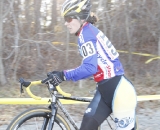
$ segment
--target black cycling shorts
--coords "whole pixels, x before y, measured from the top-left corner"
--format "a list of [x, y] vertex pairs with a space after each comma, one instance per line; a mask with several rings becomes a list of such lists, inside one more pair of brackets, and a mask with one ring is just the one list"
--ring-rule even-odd
[[98, 83], [97, 84], [97, 90], [92, 101], [91, 102], [88, 107], [84, 114], [80, 130], [97, 130], [99, 125], [112, 113], [113, 113], [116, 126], [116, 130], [130, 130], [134, 128], [135, 122], [135, 111], [137, 103], [137, 99], [135, 90], [133, 86], [130, 82], [130, 81], [125, 78], [127, 77], [121, 76], [117, 76], [108, 80], [104, 80]]

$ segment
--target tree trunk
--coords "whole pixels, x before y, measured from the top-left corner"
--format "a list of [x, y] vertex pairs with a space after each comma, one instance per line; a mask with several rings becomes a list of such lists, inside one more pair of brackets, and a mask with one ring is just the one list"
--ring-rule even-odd
[[34, 3], [35, 15], [35, 34], [37, 33], [41, 33], [39, 32], [40, 28], [40, 19], [41, 13], [40, 12], [41, 4], [41, 0], [34, 0], [35, 5]]
[[66, 44], [65, 42], [66, 46], [66, 60], [65, 58], [66, 62], [65, 60], [66, 67], [68, 67], [68, 63], [69, 55], [69, 46], [70, 36], [68, 28], [66, 32], [67, 32], [66, 36], [67, 34]]
[[[16, 83], [17, 77], [17, 68], [19, 63], [17, 59], [18, 59], [19, 53], [19, 36], [20, 38], [18, 23], [18, 19], [17, 21], [18, 17], [18, 13], [17, 15], [16, 12], [15, 12], [13, 7], [12, 6], [13, 15], [14, 29], [15, 38], [14, 43], [15, 41], [15, 47], [14, 45], [15, 49], [15, 53], [13, 62], [12, 62], [14, 70], [13, 77], [13, 79]], [[18, 7], [17, 9], [19, 9]]]
[[52, 16], [51, 29], [54, 28], [57, 23], [57, 0], [52, 0]]
[[128, 7], [128, 2], [125, 7], [125, 23], [126, 29], [125, 27], [126, 31], [127, 41], [128, 41], [129, 53], [128, 64], [131, 64], [132, 58], [132, 53], [131, 55], [132, 49], [131, 42], [130, 29], [129, 20]]
[[[160, 38], [159, 36], [158, 48], [158, 55], [160, 58]], [[160, 60], [159, 58], [158, 66], [160, 66]], [[160, 71], [160, 70], [159, 69], [159, 71]], [[160, 80], [159, 79], [159, 81], [160, 81]]]
[[2, 57], [3, 49], [2, 48], [2, 44], [3, 40], [2, 42], [3, 30], [3, 4], [4, 0], [1, 0], [0, 3], [0, 82], [3, 86], [6, 82], [6, 78], [4, 72], [5, 74], [4, 67]]

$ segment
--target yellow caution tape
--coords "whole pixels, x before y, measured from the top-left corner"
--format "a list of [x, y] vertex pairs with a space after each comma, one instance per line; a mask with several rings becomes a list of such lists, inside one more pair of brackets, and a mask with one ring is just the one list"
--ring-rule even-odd
[[[32, 98], [0, 98], [0, 104], [4, 104], [8, 105], [12, 104], [13, 105], [39, 105], [46, 104], [50, 104], [51, 98], [41, 98], [41, 100], [36, 100]], [[160, 100], [160, 95], [140, 95], [142, 96], [137, 96], [137, 101], [145, 101], [156, 100]], [[61, 103], [64, 104], [86, 104], [87, 102], [76, 101], [72, 100], [60, 99]], [[92, 97], [85, 97], [88, 98], [92, 99]]]
[[[8, 105], [12, 104], [13, 105], [39, 105], [46, 104], [50, 104], [51, 98], [41, 98], [41, 100], [36, 100], [32, 98], [0, 98], [0, 104], [4, 104]], [[83, 104], [88, 102], [83, 102], [71, 100], [60, 99], [61, 103], [64, 104]]]
[[[64, 44], [64, 42], [53, 42], [51, 43], [56, 45], [59, 44]], [[77, 44], [75, 43], [69, 43], [69, 45], [77, 46]]]
[[145, 64], [147, 64], [154, 60], [160, 59], [160, 57], [156, 57], [152, 58], [146, 61]]
[[[123, 53], [128, 53], [136, 55], [144, 56], [149, 57], [154, 57], [152, 58], [151, 58], [144, 63], [147, 64], [153, 61], [154, 60], [160, 59], [160, 56], [155, 55], [151, 54], [143, 53], [132, 52], [120, 50], [117, 50], [118, 52]], [[63, 42], [52, 42], [52, 44], [63, 44]], [[77, 44], [75, 43], [69, 43], [70, 45], [77, 46]]]

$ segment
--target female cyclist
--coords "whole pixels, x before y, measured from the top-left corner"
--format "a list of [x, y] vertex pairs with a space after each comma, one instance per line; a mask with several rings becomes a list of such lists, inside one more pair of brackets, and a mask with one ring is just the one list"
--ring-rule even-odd
[[83, 60], [82, 64], [78, 67], [74, 69], [59, 71], [54, 71], [49, 74], [52, 75], [52, 81], [53, 85], [59, 85], [63, 81], [68, 81], [70, 80], [75, 81], [89, 77], [93, 75], [95, 83], [97, 81], [97, 90], [92, 101], [89, 105], [84, 115], [80, 130], [97, 130], [99, 125], [112, 113], [114, 114], [115, 122], [116, 126], [116, 130], [134, 130], [135, 122], [135, 111], [137, 103], [135, 90], [132, 84], [124, 75], [124, 70], [122, 65], [119, 59], [119, 54], [104, 33], [95, 27], [94, 24], [97, 20], [95, 16], [90, 14], [91, 7], [90, 0], [66, 0], [62, 6], [61, 13], [65, 20], [65, 24], [69, 30], [70, 33], [78, 36], [78, 42], [79, 50], [82, 56], [83, 56]]

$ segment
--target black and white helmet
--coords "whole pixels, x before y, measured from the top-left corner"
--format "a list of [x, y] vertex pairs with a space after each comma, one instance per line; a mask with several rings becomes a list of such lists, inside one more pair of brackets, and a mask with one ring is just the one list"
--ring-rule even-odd
[[74, 18], [78, 17], [80, 19], [87, 19], [90, 14], [90, 11], [91, 7], [90, 0], [67, 0], [63, 3], [61, 11], [61, 15], [64, 17], [70, 16], [71, 17], [76, 17]]

